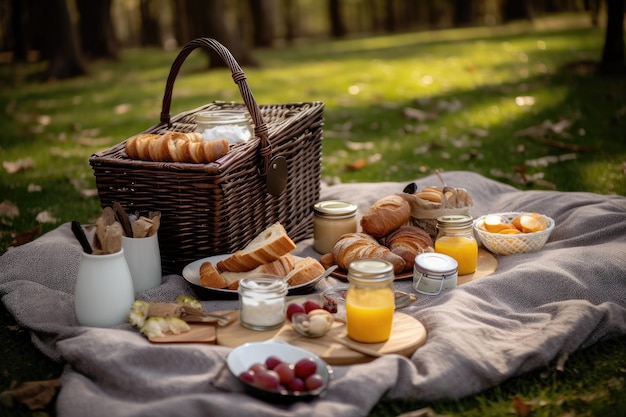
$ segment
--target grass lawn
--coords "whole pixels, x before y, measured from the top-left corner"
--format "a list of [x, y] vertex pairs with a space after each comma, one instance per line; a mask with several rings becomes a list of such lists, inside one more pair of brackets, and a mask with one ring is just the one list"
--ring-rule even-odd
[[[590, 27], [587, 16], [565, 16], [503, 27], [464, 29], [302, 43], [295, 47], [254, 52], [262, 67], [244, 69], [257, 101], [262, 104], [320, 100], [326, 103], [322, 171], [325, 182], [408, 181], [439, 171], [470, 170], [524, 189], [550, 189], [626, 195], [626, 78], [597, 77], [591, 64], [600, 58], [604, 30]], [[100, 209], [88, 156], [158, 123], [166, 77], [177, 51], [125, 50], [119, 62], [92, 62], [90, 76], [64, 81], [35, 83], [41, 64], [0, 64], [0, 123], [3, 127], [0, 136], [0, 204], [0, 253], [32, 231], [37, 236], [73, 219], [92, 223]], [[427, 406], [444, 415], [524, 415], [524, 406], [532, 408], [532, 415], [615, 415], [626, 408], [624, 383], [626, 375], [626, 338], [601, 343], [572, 355], [561, 372], [553, 364], [461, 401], [420, 404], [412, 402], [381, 402], [371, 415], [388, 416]], [[11, 383], [59, 376], [62, 366], [48, 362], [31, 344], [27, 333], [2, 309], [0, 333], [0, 391], [8, 389]], [[172, 115], [215, 100], [241, 100], [228, 70], [204, 71], [205, 56], [194, 52], [184, 64], [174, 89]], [[26, 409], [10, 409], [12, 415], [32, 415]]]

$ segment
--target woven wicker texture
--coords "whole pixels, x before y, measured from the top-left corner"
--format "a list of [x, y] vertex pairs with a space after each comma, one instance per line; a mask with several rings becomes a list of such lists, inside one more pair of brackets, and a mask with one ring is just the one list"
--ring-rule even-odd
[[[89, 161], [94, 173], [102, 207], [110, 206], [117, 200], [130, 213], [146, 214], [150, 211], [161, 211], [161, 225], [158, 231], [163, 273], [180, 273], [185, 265], [197, 259], [223, 253], [230, 253], [241, 248], [264, 229], [279, 220], [295, 242], [311, 236], [313, 228], [312, 217], [312, 205], [319, 200], [321, 168], [323, 103], [316, 101], [258, 106], [251, 92], [243, 72], [228, 50], [213, 39], [201, 38], [189, 42], [181, 51], [172, 66], [166, 85], [160, 123], [141, 133], [163, 133], [167, 131], [192, 131], [196, 128], [195, 114], [201, 111], [231, 109], [248, 110], [255, 128], [255, 138], [244, 144], [232, 145], [227, 155], [210, 164], [170, 163], [135, 160], [129, 159], [124, 150], [125, 141], [106, 150], [92, 155]], [[229, 67], [243, 99], [243, 103], [224, 102], [216, 101], [170, 118], [169, 112], [174, 82], [182, 63], [193, 50], [200, 47], [214, 49]], [[277, 156], [286, 158], [288, 175], [284, 191], [276, 196], [268, 194], [265, 175], [272, 159]]]
[[[474, 222], [474, 229], [477, 236], [481, 242], [488, 250], [497, 255], [509, 255], [517, 253], [526, 253], [538, 251], [544, 246], [553, 230], [555, 226], [554, 220], [550, 217], [544, 216], [548, 221], [548, 227], [542, 231], [533, 233], [511, 234], [490, 233], [479, 227], [487, 215], [477, 218]], [[504, 218], [508, 222], [523, 213], [515, 212], [507, 213], [496, 213]]]

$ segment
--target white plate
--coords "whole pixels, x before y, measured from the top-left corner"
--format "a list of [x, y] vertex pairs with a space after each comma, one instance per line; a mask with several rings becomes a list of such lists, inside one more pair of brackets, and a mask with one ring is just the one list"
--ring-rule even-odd
[[[182, 274], [185, 279], [192, 287], [198, 296], [203, 300], [218, 299], [231, 299], [238, 298], [238, 294], [237, 290], [222, 289], [206, 287], [200, 284], [200, 273], [199, 275], [200, 266], [205, 262], [210, 262], [215, 265], [221, 260], [227, 258], [231, 254], [220, 254], [197, 260], [189, 264], [183, 269]], [[316, 285], [324, 275], [322, 275], [310, 281], [303, 284], [288, 287], [288, 295], [299, 295], [311, 293]]]

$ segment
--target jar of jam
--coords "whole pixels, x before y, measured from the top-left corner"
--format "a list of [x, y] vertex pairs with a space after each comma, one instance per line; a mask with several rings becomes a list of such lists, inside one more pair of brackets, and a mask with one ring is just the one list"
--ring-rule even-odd
[[458, 264], [454, 258], [444, 254], [427, 252], [417, 255], [414, 262], [413, 287], [417, 292], [428, 295], [436, 295], [446, 290], [456, 287], [458, 279]]
[[335, 244], [343, 234], [352, 233], [357, 232], [357, 205], [349, 202], [334, 200], [317, 202], [313, 207], [314, 215], [314, 240], [313, 247], [318, 253], [325, 254], [331, 252]]
[[478, 255], [478, 245], [473, 232], [473, 218], [468, 215], [448, 215], [437, 218], [437, 236], [435, 242], [435, 252], [445, 254], [450, 256], [456, 260], [458, 264], [458, 275], [464, 275], [474, 273], [477, 267]]
[[265, 330], [274, 329], [280, 327], [284, 324], [286, 311], [286, 303], [285, 298], [288, 291], [288, 284], [281, 279], [277, 279], [274, 277], [256, 277], [252, 278], [244, 278], [240, 280], [238, 289], [239, 297], [240, 323], [245, 327], [254, 330]]
[[232, 109], [230, 110], [218, 110], [198, 112], [195, 116], [196, 127], [195, 131], [201, 134], [205, 140], [211, 140], [223, 138], [228, 140], [231, 143], [241, 143], [246, 142], [253, 137], [253, 129], [250, 116], [245, 112]]
[[350, 263], [348, 273], [349, 284], [345, 299], [347, 333], [350, 338], [358, 342], [369, 343], [375, 343], [384, 342], [390, 338], [395, 308], [395, 296], [393, 286], [394, 277], [393, 266], [390, 262], [378, 259], [360, 259]]

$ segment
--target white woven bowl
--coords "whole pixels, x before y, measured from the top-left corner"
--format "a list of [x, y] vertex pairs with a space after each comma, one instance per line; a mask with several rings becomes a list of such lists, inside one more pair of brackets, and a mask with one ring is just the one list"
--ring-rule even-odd
[[[474, 220], [474, 228], [476, 236], [485, 247], [494, 254], [501, 255], [508, 255], [518, 253], [527, 253], [537, 251], [543, 247], [547, 241], [555, 226], [554, 220], [548, 216], [542, 215], [548, 222], [548, 227], [543, 231], [533, 233], [507, 234], [494, 233], [488, 232], [481, 228], [483, 222], [487, 215], [484, 215]], [[502, 217], [508, 222], [524, 212], [507, 212], [505, 213], [493, 213]]]

